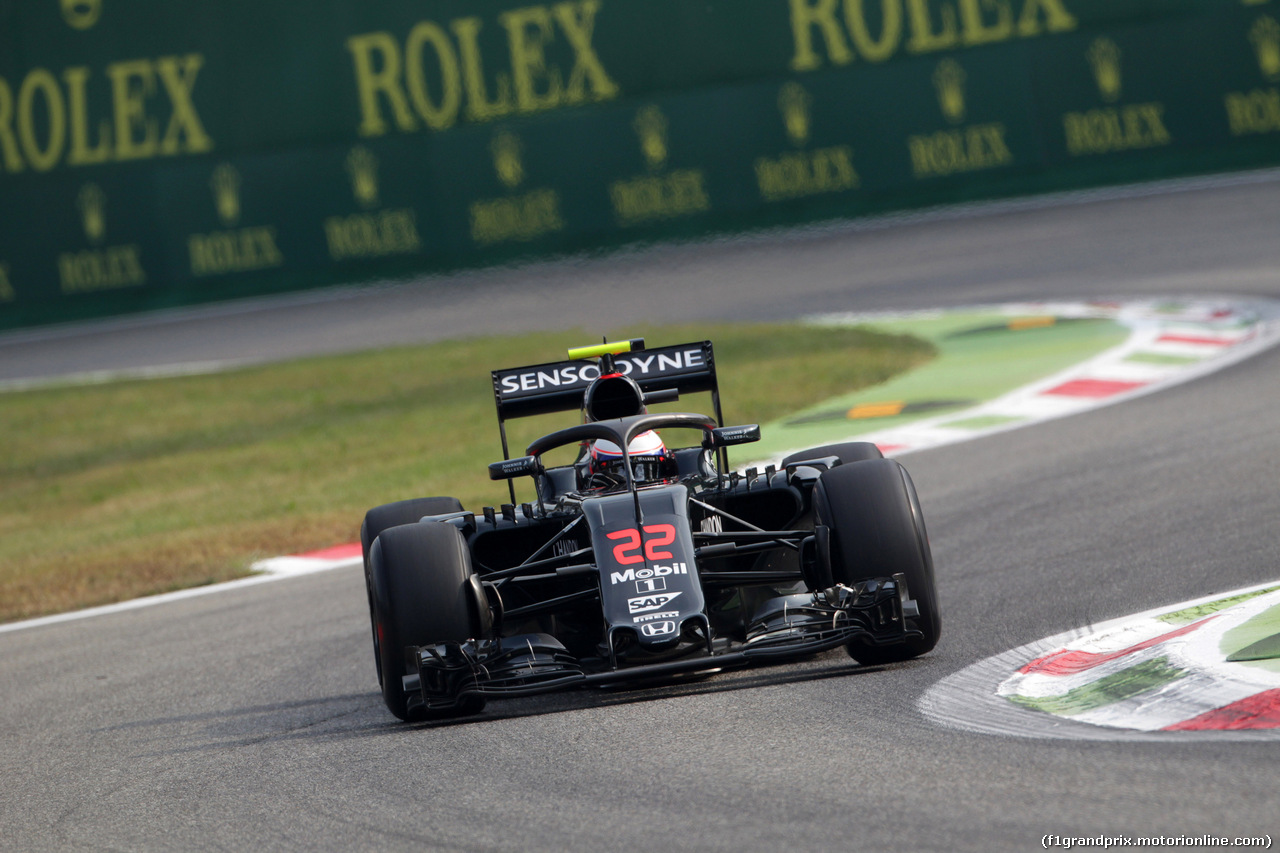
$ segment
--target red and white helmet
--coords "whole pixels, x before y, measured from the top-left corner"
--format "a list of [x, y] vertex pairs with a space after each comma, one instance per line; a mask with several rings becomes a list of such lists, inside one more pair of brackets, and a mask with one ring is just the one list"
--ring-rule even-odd
[[[650, 430], [639, 434], [632, 439], [628, 447], [635, 481], [639, 484], [659, 482], [676, 476], [677, 470], [675, 459], [656, 432]], [[591, 475], [602, 475], [612, 478], [618, 483], [625, 482], [624, 459], [619, 445], [604, 439], [598, 439], [591, 444], [588, 454], [589, 471]]]

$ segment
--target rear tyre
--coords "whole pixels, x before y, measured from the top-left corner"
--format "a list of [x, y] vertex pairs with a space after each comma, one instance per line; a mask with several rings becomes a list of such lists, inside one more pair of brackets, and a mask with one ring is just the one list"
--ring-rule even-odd
[[781, 468], [800, 462], [832, 456], [838, 457], [843, 465], [870, 459], [882, 459], [883, 455], [879, 448], [872, 442], [847, 442], [816, 447], [793, 453], [782, 460]]
[[907, 618], [908, 626], [921, 630], [923, 637], [892, 646], [872, 646], [855, 642], [848, 647], [850, 655], [863, 664], [877, 664], [907, 660], [928, 652], [936, 645], [942, 628], [930, 547], [915, 488], [906, 470], [894, 460], [874, 459], [845, 465], [823, 472], [814, 490], [816, 522], [829, 526], [832, 576], [836, 582], [844, 584], [901, 573], [906, 577], [909, 595], [917, 602], [919, 616]]
[[[375, 655], [378, 659], [383, 697], [389, 710], [402, 721], [426, 715], [410, 714], [402, 677], [417, 670], [407, 651], [409, 647], [448, 642], [462, 642], [480, 637], [482, 630], [471, 587], [472, 566], [464, 538], [453, 525], [441, 523], [416, 523], [385, 529], [373, 542], [370, 553], [372, 604]], [[457, 713], [475, 713], [483, 707], [483, 701], [477, 697], [466, 702]]]
[[[373, 623], [373, 597], [370, 562], [370, 549], [380, 533], [389, 528], [418, 522], [422, 517], [462, 511], [462, 504], [454, 497], [427, 497], [400, 501], [373, 508], [367, 512], [361, 528], [361, 539], [366, 587], [371, 619]], [[374, 623], [375, 662], [380, 686], [383, 680], [381, 663], [376, 653], [376, 623]]]

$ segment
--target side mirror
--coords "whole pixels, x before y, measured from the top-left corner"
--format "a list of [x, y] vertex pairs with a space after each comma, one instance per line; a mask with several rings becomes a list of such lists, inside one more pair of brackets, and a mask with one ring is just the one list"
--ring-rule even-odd
[[491, 480], [508, 480], [521, 476], [532, 476], [542, 473], [543, 469], [536, 456], [525, 456], [489, 464], [489, 475]]
[[710, 444], [703, 443], [709, 449], [749, 443], [759, 441], [761, 437], [761, 430], [758, 424], [715, 428], [711, 431]]

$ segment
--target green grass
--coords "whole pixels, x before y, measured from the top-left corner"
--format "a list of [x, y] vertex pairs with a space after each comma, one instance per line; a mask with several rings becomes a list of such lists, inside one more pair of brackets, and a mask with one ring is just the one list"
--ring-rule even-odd
[[[6, 447], [0, 459], [0, 622], [35, 616], [244, 576], [256, 559], [355, 541], [365, 509], [378, 504], [415, 496], [454, 495], [470, 508], [505, 501], [505, 484], [488, 481], [485, 465], [502, 457], [488, 370], [562, 359], [567, 346], [593, 342], [600, 333], [566, 332], [469, 340], [298, 361], [199, 376], [41, 389], [0, 395], [0, 424]], [[708, 338], [715, 343], [725, 417], [728, 422], [766, 422], [838, 394], [879, 382], [932, 358], [932, 346], [906, 336], [792, 325], [703, 326], [609, 330], [611, 338], [643, 336], [654, 346]], [[577, 416], [567, 413], [509, 424], [513, 456], [537, 435], [572, 424]], [[709, 412], [706, 394], [664, 408]]]
[[[990, 400], [1078, 363], [1123, 341], [1129, 333], [1120, 323], [1098, 320], [1082, 320], [1030, 325], [1016, 330], [1009, 325], [1020, 319], [997, 312], [947, 312], [933, 317], [887, 318], [872, 321], [864, 328], [891, 334], [910, 333], [936, 344], [938, 358], [923, 368], [902, 374], [879, 386], [826, 399], [777, 424], [754, 449], [764, 455], [829, 443], [853, 432], [893, 429], [924, 417], [936, 418], [950, 411], [958, 414], [977, 402]], [[856, 406], [899, 401], [907, 404], [902, 414], [857, 422], [844, 417], [844, 413]], [[948, 403], [952, 405], [913, 411], [910, 404]]]

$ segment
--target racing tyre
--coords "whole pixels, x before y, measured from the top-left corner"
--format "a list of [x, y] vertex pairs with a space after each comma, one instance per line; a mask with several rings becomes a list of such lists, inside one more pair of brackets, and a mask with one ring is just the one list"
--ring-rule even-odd
[[377, 642], [376, 622], [373, 618], [373, 597], [370, 562], [370, 550], [374, 541], [383, 530], [401, 525], [416, 523], [423, 517], [462, 511], [463, 507], [457, 499], [452, 497], [427, 497], [400, 501], [373, 508], [367, 512], [361, 527], [361, 541], [367, 594], [374, 634], [375, 660], [380, 686], [382, 682], [381, 661], [376, 653]]
[[874, 459], [840, 466], [822, 473], [815, 488], [814, 500], [817, 522], [829, 526], [832, 576], [836, 582], [848, 584], [874, 577], [884, 577], [899, 573], [905, 575], [910, 596], [917, 602], [919, 616], [906, 618], [908, 625], [922, 631], [923, 637], [892, 646], [871, 646], [857, 642], [849, 644], [848, 653], [862, 664], [877, 664], [907, 660], [930, 651], [939, 639], [941, 624], [930, 545], [915, 489], [908, 472], [894, 460]]
[[[372, 608], [375, 654], [378, 659], [383, 697], [389, 710], [402, 721], [427, 716], [410, 712], [402, 677], [417, 670], [406, 651], [408, 647], [448, 642], [462, 642], [482, 636], [480, 616], [475, 606], [471, 580], [473, 570], [464, 538], [453, 525], [441, 523], [414, 523], [382, 530], [370, 549]], [[471, 696], [449, 715], [478, 712], [483, 706], [483, 699]]]
[[367, 578], [369, 570], [369, 552], [373, 542], [382, 531], [391, 527], [414, 523], [424, 517], [463, 511], [462, 504], [455, 497], [425, 497], [395, 502], [373, 508], [367, 512], [361, 527], [361, 541]]
[[882, 459], [883, 455], [879, 448], [872, 442], [847, 442], [816, 447], [793, 453], [784, 458], [780, 466], [784, 468], [798, 462], [832, 456], [838, 457], [843, 465], [870, 459]]

